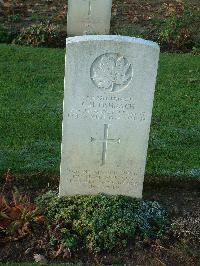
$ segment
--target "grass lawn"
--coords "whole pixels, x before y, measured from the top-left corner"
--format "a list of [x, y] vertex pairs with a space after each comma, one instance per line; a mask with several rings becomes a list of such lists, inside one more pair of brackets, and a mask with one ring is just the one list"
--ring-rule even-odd
[[[64, 64], [64, 57], [65, 51], [61, 49], [54, 49], [36, 48], [0, 45], [0, 171], [5, 171], [9, 168], [14, 172], [59, 172], [61, 134]], [[161, 54], [152, 123], [148, 154], [146, 175], [161, 176], [185, 176], [195, 177], [200, 176], [199, 156], [200, 144], [200, 110], [199, 106], [200, 96], [200, 56], [194, 56], [190, 54]]]

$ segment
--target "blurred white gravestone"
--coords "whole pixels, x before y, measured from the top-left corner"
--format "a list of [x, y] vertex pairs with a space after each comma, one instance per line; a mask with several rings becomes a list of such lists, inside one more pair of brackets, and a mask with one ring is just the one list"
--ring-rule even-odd
[[65, 71], [65, 85], [61, 167], [60, 196], [79, 194], [95, 194], [101, 192], [109, 194], [120, 194], [140, 198], [142, 197], [143, 183], [150, 127], [156, 78], [159, 55], [159, 46], [153, 42], [135, 38], [118, 36], [81, 36], [67, 39]]
[[112, 0], [68, 0], [68, 9], [67, 28], [67, 32], [68, 36], [90, 35], [93, 34], [109, 34], [110, 28], [111, 12], [112, 4]]

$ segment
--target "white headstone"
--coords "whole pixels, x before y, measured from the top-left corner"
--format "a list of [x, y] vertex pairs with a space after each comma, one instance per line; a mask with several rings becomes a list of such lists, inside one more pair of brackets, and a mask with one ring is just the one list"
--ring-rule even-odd
[[64, 106], [62, 150], [61, 169], [60, 195], [89, 194], [95, 194], [101, 192], [109, 194], [119, 194], [142, 198], [143, 183], [149, 135], [159, 53], [159, 46], [153, 42], [135, 38], [118, 36], [81, 36], [67, 39]]
[[68, 0], [68, 11], [67, 26], [67, 30], [68, 36], [90, 35], [93, 34], [109, 34], [110, 28], [111, 11], [112, 5], [112, 0]]

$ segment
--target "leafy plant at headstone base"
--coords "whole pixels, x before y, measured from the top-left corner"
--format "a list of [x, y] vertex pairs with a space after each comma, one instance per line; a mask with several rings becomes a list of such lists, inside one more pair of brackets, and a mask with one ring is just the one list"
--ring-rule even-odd
[[97, 254], [104, 251], [110, 252], [115, 248], [122, 248], [127, 246], [135, 241], [136, 237], [140, 237], [141, 239], [148, 238], [156, 239], [165, 236], [170, 224], [168, 216], [165, 210], [156, 202], [144, 201], [124, 196], [110, 196], [102, 194], [90, 196], [75, 196], [58, 198], [57, 193], [51, 191], [37, 198], [37, 204], [46, 217], [48, 225], [51, 245], [58, 248], [62, 246], [64, 248], [73, 251], [87, 250], [91, 254]]
[[158, 35], [158, 41], [165, 50], [176, 51], [191, 51], [193, 47], [197, 47], [196, 48], [200, 47], [200, 39], [197, 34], [198, 30], [200, 26], [200, 21], [198, 11], [194, 10], [191, 9], [187, 3], [184, 3], [183, 11], [182, 14], [177, 14], [176, 11], [172, 12], [164, 21], [160, 23], [160, 29], [161, 29]]
[[17, 23], [21, 21], [22, 19], [20, 15], [18, 14], [14, 14], [16, 15], [9, 15], [8, 17], [8, 21], [10, 21], [14, 23]]
[[6, 27], [4, 24], [0, 23], [0, 43], [11, 43], [13, 40], [18, 34], [18, 30], [16, 28], [12, 27]]
[[11, 176], [8, 171], [6, 175], [6, 181], [2, 188], [0, 192], [0, 243], [19, 239], [27, 235], [27, 234], [31, 234], [31, 230], [38, 224], [44, 223], [44, 217], [40, 213], [38, 209], [35, 204], [31, 203], [29, 198], [26, 196], [22, 196], [15, 188], [15, 192], [11, 191], [10, 200], [7, 199], [4, 194], [4, 190], [7, 184], [7, 183], [11, 182]]
[[15, 44], [23, 45], [27, 45], [39, 47], [56, 47], [57, 45], [58, 40], [59, 36], [58, 28], [55, 26], [51, 24], [45, 24], [42, 23], [38, 24], [34, 24], [26, 28], [23, 28], [18, 36], [13, 42]]
[[7, 28], [5, 27], [3, 26], [5, 25], [0, 24], [0, 43], [5, 43], [9, 42], [10, 36], [10, 34]]
[[[200, 55], [200, 46], [198, 47], [193, 47], [192, 52], [193, 55]], [[199, 42], [200, 44], [200, 41]]]

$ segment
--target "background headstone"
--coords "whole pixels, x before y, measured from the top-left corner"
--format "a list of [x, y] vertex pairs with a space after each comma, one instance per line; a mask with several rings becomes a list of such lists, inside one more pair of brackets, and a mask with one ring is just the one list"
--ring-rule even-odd
[[142, 198], [143, 182], [152, 110], [159, 54], [159, 46], [155, 43], [136, 38], [117, 36], [81, 36], [67, 39], [64, 106], [62, 152], [61, 167], [60, 195], [91, 194], [102, 192], [109, 194], [119, 194]]
[[93, 34], [109, 34], [110, 28], [111, 11], [112, 5], [112, 0], [68, 0], [68, 9], [67, 28], [67, 32], [68, 36], [90, 35]]

